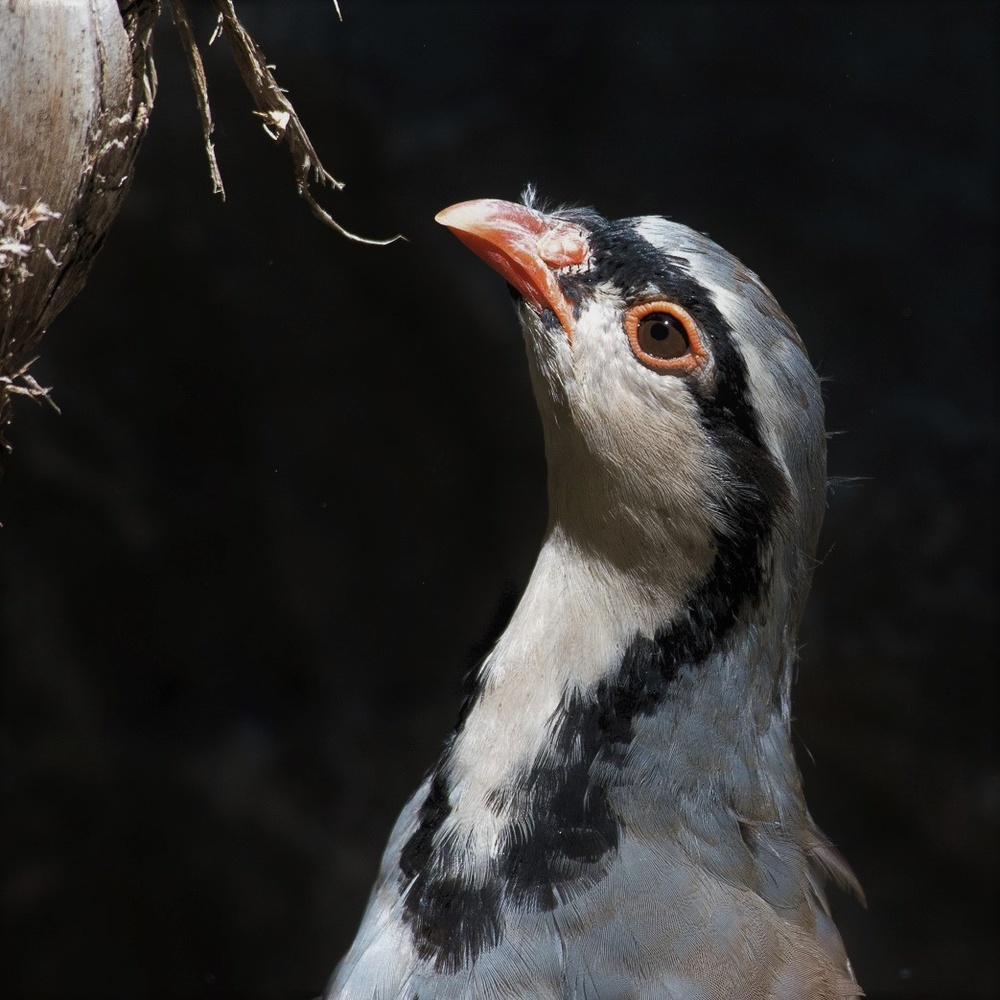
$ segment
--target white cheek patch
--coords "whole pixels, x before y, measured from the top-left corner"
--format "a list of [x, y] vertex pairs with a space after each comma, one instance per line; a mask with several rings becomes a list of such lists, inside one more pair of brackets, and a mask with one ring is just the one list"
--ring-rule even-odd
[[[708, 442], [701, 439], [697, 408], [684, 376], [654, 371], [635, 358], [624, 325], [625, 304], [617, 292], [610, 289], [603, 295], [598, 295], [581, 313], [572, 352], [573, 379], [567, 386], [567, 398], [578, 428], [592, 445], [592, 451], [614, 462], [617, 451], [622, 469], [633, 469], [636, 479], [663, 486], [669, 494], [684, 480], [699, 482], [707, 468], [704, 458]], [[670, 488], [662, 481], [666, 476], [673, 482]]]
[[585, 303], [576, 322], [571, 354], [574, 374], [577, 380], [593, 380], [600, 375], [606, 375], [609, 382], [613, 376], [608, 372], [611, 365], [618, 372], [626, 354], [631, 354], [621, 318], [623, 307], [620, 296], [609, 290], [597, 285], [594, 296]]
[[637, 359], [630, 344], [624, 321], [627, 306], [619, 292], [610, 286], [597, 286], [598, 294], [586, 304], [577, 321], [576, 334], [572, 348], [572, 365], [576, 391], [586, 393], [588, 406], [580, 406], [581, 419], [586, 420], [589, 413], [601, 414], [605, 420], [619, 407], [628, 408], [638, 400], [654, 408], [657, 414], [647, 414], [647, 418], [657, 422], [665, 405], [668, 409], [687, 392], [679, 375], [653, 371]]

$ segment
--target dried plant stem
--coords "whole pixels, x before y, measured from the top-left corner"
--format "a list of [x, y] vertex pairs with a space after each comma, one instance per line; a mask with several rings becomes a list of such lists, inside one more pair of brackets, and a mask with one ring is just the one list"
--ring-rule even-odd
[[[42, 387], [29, 372], [29, 368], [37, 361], [37, 356], [23, 363], [9, 375], [0, 375], [0, 392], [25, 396], [37, 402], [46, 402], [58, 413], [62, 412], [51, 396], [51, 387]], [[8, 443], [4, 442], [4, 449], [9, 452], [10, 448]]]
[[208, 95], [206, 78], [202, 59], [183, 0], [169, 0], [172, 18], [180, 37], [181, 43], [186, 55], [202, 125], [204, 145], [213, 185], [213, 191], [225, 201], [225, 192], [211, 136], [214, 129]]
[[[307, 203], [315, 216], [331, 228], [350, 240], [371, 245], [386, 245], [404, 237], [398, 235], [385, 239], [371, 239], [352, 233], [335, 220], [317, 201], [311, 190], [313, 182], [340, 190], [345, 185], [332, 176], [323, 165], [293, 106], [277, 82], [263, 52], [241, 23], [230, 0], [212, 0], [219, 17], [219, 28], [229, 42], [238, 70], [256, 105], [256, 114], [262, 118], [265, 131], [275, 141], [286, 140], [293, 159], [298, 193]], [[204, 75], [193, 36], [178, 23], [182, 41], [188, 52], [203, 122], [214, 180], [217, 174], [208, 136], [212, 128]], [[183, 10], [183, 0], [170, 0], [172, 8]]]

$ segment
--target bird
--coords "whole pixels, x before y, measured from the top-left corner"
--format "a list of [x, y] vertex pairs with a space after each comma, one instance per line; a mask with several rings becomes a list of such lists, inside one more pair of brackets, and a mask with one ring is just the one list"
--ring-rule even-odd
[[808, 813], [792, 743], [790, 693], [800, 619], [812, 576], [826, 493], [826, 439], [820, 381], [793, 324], [758, 277], [708, 236], [659, 215], [609, 220], [590, 208], [544, 206], [530, 187], [519, 202], [480, 198], [446, 207], [435, 218], [505, 279], [514, 297], [545, 442], [549, 515], [537, 561], [506, 628], [473, 673], [457, 723], [438, 759], [395, 823], [357, 937], [330, 980], [325, 1000], [838, 1000], [862, 995], [827, 903], [828, 882], [862, 895], [856, 877]]

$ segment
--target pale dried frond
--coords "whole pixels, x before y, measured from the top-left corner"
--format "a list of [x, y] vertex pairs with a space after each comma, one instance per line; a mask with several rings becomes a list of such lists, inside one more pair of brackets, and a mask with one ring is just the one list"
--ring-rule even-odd
[[169, 0], [172, 18], [177, 29], [188, 63], [202, 125], [203, 140], [213, 186], [213, 191], [225, 201], [225, 192], [211, 136], [214, 129], [203, 62], [183, 0]]
[[[339, 190], [345, 186], [325, 168], [291, 102], [278, 83], [264, 53], [239, 19], [231, 0], [212, 0], [219, 17], [209, 45], [222, 33], [228, 41], [239, 72], [256, 105], [255, 114], [262, 119], [264, 130], [273, 141], [286, 141], [292, 156], [298, 193], [307, 203], [315, 216], [331, 228], [350, 240], [371, 245], [385, 245], [403, 238], [399, 234], [383, 240], [359, 236], [338, 223], [318, 202], [310, 186], [315, 183]], [[213, 127], [203, 63], [183, 0], [169, 0], [174, 21], [187, 56], [202, 123], [203, 134], [214, 190], [224, 197], [223, 185], [211, 139]], [[336, 14], [341, 17], [340, 7], [335, 1]]]

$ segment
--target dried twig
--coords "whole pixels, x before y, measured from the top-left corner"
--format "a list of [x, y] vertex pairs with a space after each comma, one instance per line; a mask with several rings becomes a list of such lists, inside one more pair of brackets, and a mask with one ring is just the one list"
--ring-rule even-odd
[[207, 89], [207, 82], [201, 56], [183, 0], [169, 0], [172, 17], [187, 57], [190, 72], [202, 125], [203, 139], [213, 185], [213, 193], [219, 194], [224, 202], [225, 192], [211, 136], [214, 129]]
[[[239, 72], [257, 107], [255, 114], [262, 118], [265, 131], [274, 141], [287, 141], [293, 159], [298, 193], [305, 200], [316, 217], [342, 235], [354, 241], [372, 245], [385, 245], [404, 238], [399, 235], [386, 239], [371, 239], [352, 233], [335, 220], [317, 201], [310, 188], [313, 182], [340, 190], [345, 185], [332, 176], [323, 165], [293, 106], [277, 82], [263, 52], [241, 23], [230, 0], [212, 0], [218, 14], [218, 24], [209, 44], [217, 38], [220, 32], [226, 36]], [[204, 72], [182, 0], [170, 0], [182, 42], [187, 52], [199, 104], [213, 179], [221, 192], [221, 182], [209, 139], [212, 127]], [[334, 1], [338, 16], [340, 12], [339, 5]]]
[[[62, 412], [50, 395], [51, 387], [42, 387], [27, 370], [39, 359], [33, 357], [9, 375], [0, 375], [0, 391], [26, 396], [37, 402], [46, 402], [58, 413]], [[9, 443], [4, 440], [0, 439], [0, 445], [9, 453], [11, 449]]]

